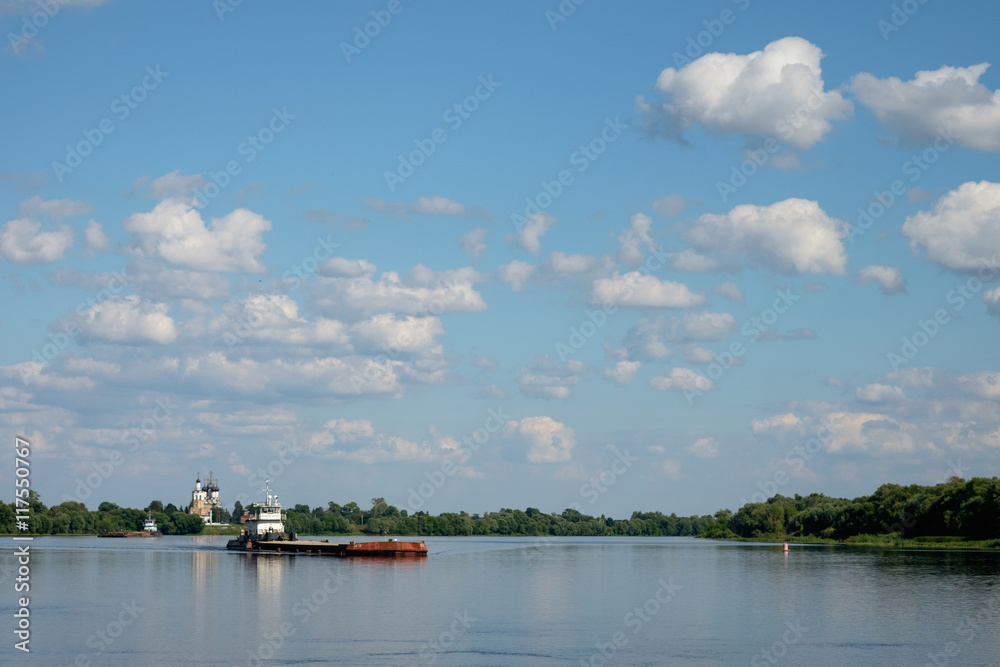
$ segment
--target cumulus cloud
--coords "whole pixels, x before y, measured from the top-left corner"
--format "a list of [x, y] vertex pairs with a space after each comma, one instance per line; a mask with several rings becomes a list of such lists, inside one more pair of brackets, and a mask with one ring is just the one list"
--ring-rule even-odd
[[963, 375], [957, 378], [958, 386], [967, 393], [989, 400], [1000, 400], [1000, 373], [993, 371], [983, 371], [981, 372]]
[[986, 306], [989, 313], [996, 316], [1000, 317], [1000, 287], [984, 292], [982, 299]]
[[725, 339], [736, 331], [736, 320], [732, 314], [721, 312], [686, 313], [679, 321], [679, 339], [689, 341], [716, 341]]
[[896, 77], [879, 79], [868, 73], [861, 73], [853, 77], [849, 88], [861, 104], [872, 109], [881, 124], [899, 133], [905, 143], [927, 143], [938, 140], [939, 134], [971, 149], [986, 151], [1000, 151], [1000, 91], [992, 91], [978, 81], [990, 65], [985, 62], [967, 68], [946, 66], [933, 71], [918, 71], [912, 80], [904, 82]]
[[544, 212], [528, 215], [515, 237], [511, 239], [514, 245], [533, 255], [538, 255], [541, 250], [540, 238], [557, 222], [555, 217]]
[[31, 219], [23, 218], [10, 221], [0, 228], [0, 254], [9, 261], [19, 264], [51, 263], [62, 259], [65, 252], [72, 246], [74, 237], [72, 229], [65, 225], [54, 231], [41, 231], [41, 224]]
[[935, 202], [930, 210], [907, 217], [902, 228], [903, 235], [909, 238], [915, 252], [920, 245], [925, 248], [929, 259], [946, 268], [956, 271], [975, 271], [984, 267], [991, 267], [995, 270], [1000, 267], [1000, 189], [1000, 183], [982, 181], [965, 183], [944, 195]]
[[696, 441], [685, 449], [688, 453], [698, 458], [714, 458], [718, 457], [719, 453], [717, 442], [713, 438], [707, 437], [696, 439]]
[[573, 429], [547, 416], [527, 417], [519, 421], [513, 420], [507, 422], [500, 433], [507, 438], [516, 440], [527, 445], [526, 460], [532, 463], [553, 463], [571, 460], [572, 451], [576, 443]]
[[471, 217], [476, 216], [489, 217], [482, 209], [472, 208], [438, 195], [428, 197], [419, 197], [415, 202], [393, 201], [388, 201], [377, 197], [365, 199], [363, 204], [370, 210], [398, 217], [408, 218], [413, 214], [442, 215], [460, 217]]
[[561, 399], [568, 399], [572, 394], [572, 389], [582, 381], [587, 367], [580, 361], [573, 359], [569, 359], [562, 365], [554, 362], [545, 354], [537, 363], [521, 368], [518, 383], [520, 389], [524, 395], [531, 397]]
[[159, 344], [169, 344], [177, 338], [177, 333], [173, 319], [167, 313], [169, 306], [164, 303], [154, 303], [143, 301], [136, 295], [118, 297], [92, 306], [81, 312], [75, 320], [83, 337], [110, 342], [132, 344], [152, 342]]
[[330, 272], [336, 275], [318, 277], [314, 285], [316, 307], [324, 312], [338, 314], [345, 311], [365, 313], [388, 312], [413, 315], [431, 313], [438, 314], [448, 312], [482, 312], [487, 308], [480, 293], [474, 288], [474, 284], [485, 281], [486, 277], [471, 268], [441, 271], [434, 271], [422, 265], [417, 265], [404, 277], [393, 271], [384, 272], [374, 281], [374, 265], [362, 260], [355, 263], [349, 260], [323, 264], [323, 272]]
[[680, 195], [672, 193], [654, 200], [652, 204], [652, 210], [662, 217], [667, 218], [674, 218], [680, 215], [688, 208], [694, 206], [701, 206], [703, 201], [699, 198], [687, 199]]
[[91, 205], [81, 201], [65, 199], [44, 200], [41, 196], [36, 195], [20, 203], [18, 207], [18, 215], [27, 218], [47, 217], [56, 220], [60, 220], [85, 215], [94, 209]]
[[486, 233], [486, 229], [482, 228], [476, 228], [460, 237], [459, 241], [461, 250], [474, 259], [477, 259], [487, 251], [487, 246], [485, 242]]
[[743, 305], [745, 296], [743, 292], [734, 281], [725, 281], [713, 287], [712, 292], [740, 305]]
[[388, 435], [377, 431], [370, 421], [362, 419], [356, 420], [336, 419], [324, 423], [324, 431], [312, 435], [307, 442], [311, 453], [363, 464], [374, 464], [399, 461], [413, 462], [418, 461], [428, 461], [433, 458], [431, 447], [425, 443], [416, 443], [397, 436]]
[[138, 248], [146, 257], [155, 255], [177, 266], [207, 272], [233, 272], [262, 273], [266, 270], [258, 257], [267, 247], [261, 239], [262, 234], [271, 229], [271, 223], [261, 216], [246, 209], [237, 209], [223, 217], [213, 219], [207, 228], [199, 212], [188, 203], [179, 199], [167, 199], [158, 204], [151, 212], [133, 214], [123, 224], [126, 231], [137, 237]]
[[498, 271], [501, 281], [510, 284], [513, 292], [523, 292], [528, 280], [536, 270], [535, 266], [529, 263], [519, 260], [514, 260], [508, 264], [498, 267]]
[[139, 194], [158, 201], [173, 197], [186, 198], [191, 196], [199, 189], [203, 187], [208, 183], [201, 174], [194, 174], [188, 175], [182, 174], [178, 169], [154, 179], [147, 174], [135, 179], [127, 195]]
[[901, 277], [899, 268], [880, 265], [870, 265], [859, 270], [857, 279], [859, 285], [864, 286], [870, 284], [878, 284], [880, 289], [884, 294], [889, 295], [904, 292], [906, 291], [906, 283]]
[[816, 274], [829, 274], [840, 275], [845, 272], [847, 259], [842, 241], [847, 232], [847, 226], [841, 221], [828, 217], [815, 201], [792, 198], [768, 206], [738, 205], [725, 215], [709, 214], [701, 215], [684, 237], [702, 252], [716, 252], [727, 262], [735, 264], [745, 262], [752, 266], [765, 266], [785, 275]]
[[745, 55], [720, 53], [709, 53], [679, 69], [667, 68], [658, 77], [656, 88], [670, 97], [668, 102], [658, 105], [650, 104], [642, 97], [637, 98], [637, 108], [647, 132], [681, 141], [685, 130], [695, 124], [716, 135], [738, 134], [750, 137], [772, 137], [800, 149], [807, 149], [823, 139], [833, 129], [830, 121], [842, 118], [852, 113], [854, 107], [837, 91], [825, 91], [820, 64], [823, 54], [820, 48], [799, 37], [787, 37], [770, 43], [762, 50]]
[[101, 224], [94, 220], [90, 220], [84, 233], [84, 238], [87, 249], [93, 252], [98, 252], [106, 250], [110, 244], [110, 240], [104, 232]]
[[647, 318], [640, 318], [628, 331], [624, 340], [624, 344], [630, 358], [645, 360], [653, 360], [662, 359], [670, 356], [671, 352], [665, 343], [669, 333], [669, 322], [664, 318], [660, 317], [655, 319]]
[[591, 301], [595, 306], [611, 302], [624, 307], [651, 308], [684, 308], [702, 304], [706, 301], [704, 295], [693, 293], [685, 284], [660, 279], [647, 273], [635, 271], [620, 275], [616, 272], [612, 277], [594, 280]]
[[629, 266], [634, 267], [645, 262], [648, 251], [655, 249], [657, 245], [649, 235], [652, 223], [652, 219], [641, 213], [635, 213], [630, 220], [630, 227], [621, 234], [618, 238], [621, 247], [618, 255], [620, 260]]
[[856, 393], [856, 398], [860, 401], [868, 403], [897, 403], [905, 400], [905, 395], [901, 387], [877, 383], [872, 383], [857, 388]]
[[663, 391], [684, 391], [701, 392], [708, 391], [714, 388], [714, 383], [706, 377], [691, 369], [683, 368], [674, 368], [666, 375], [652, 378], [648, 383], [652, 388]]
[[642, 363], [638, 361], [618, 361], [613, 367], [602, 369], [602, 375], [613, 382], [617, 385], [622, 386], [629, 384], [635, 377]]

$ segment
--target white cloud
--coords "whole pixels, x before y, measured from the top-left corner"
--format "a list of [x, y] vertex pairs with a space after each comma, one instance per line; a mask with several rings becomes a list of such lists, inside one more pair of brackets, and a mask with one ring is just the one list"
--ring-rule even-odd
[[611, 277], [594, 280], [591, 302], [596, 305], [612, 302], [624, 307], [653, 308], [684, 308], [702, 304], [706, 301], [704, 295], [694, 294], [685, 284], [669, 281], [663, 281], [651, 275], [634, 271], [620, 276], [617, 272]]
[[929, 143], [938, 139], [939, 133], [969, 148], [986, 151], [1000, 151], [1000, 91], [991, 91], [978, 81], [990, 65], [985, 62], [967, 68], [945, 66], [933, 71], [918, 71], [912, 80], [905, 82], [896, 77], [879, 79], [868, 73], [861, 73], [853, 77], [849, 88], [861, 104], [872, 109], [878, 121], [887, 127], [899, 132], [905, 143]]
[[517, 234], [513, 239], [514, 245], [533, 255], [538, 255], [541, 250], [540, 239], [556, 222], [556, 218], [544, 212], [528, 215]]
[[734, 281], [725, 281], [713, 287], [712, 292], [740, 305], [743, 305], [745, 296], [743, 292]]
[[637, 358], [643, 360], [655, 360], [669, 357], [671, 353], [665, 342], [669, 332], [669, 322], [664, 318], [660, 317], [655, 319], [641, 318], [628, 330], [624, 340], [624, 344], [630, 358]]
[[605, 378], [610, 380], [617, 385], [622, 386], [629, 384], [635, 377], [642, 363], [638, 361], [619, 361], [611, 368], [606, 368], [602, 369], [602, 373]]
[[475, 228], [459, 238], [461, 250], [474, 259], [477, 259], [487, 251], [487, 247], [485, 241], [486, 233], [486, 229], [482, 228]]
[[509, 284], [514, 292], [523, 292], [528, 280], [536, 270], [536, 266], [520, 260], [514, 260], [508, 264], [498, 267], [499, 276], [502, 281]]
[[364, 200], [364, 205], [371, 210], [399, 217], [408, 218], [413, 214], [444, 215], [448, 216], [465, 217], [479, 216], [490, 217], [480, 209], [471, 209], [459, 203], [438, 195], [428, 197], [419, 197], [415, 202], [387, 201], [377, 197]]
[[712, 438], [698, 438], [693, 444], [686, 448], [687, 453], [698, 458], [714, 458], [718, 457], [719, 453], [717, 442]]
[[40, 223], [25, 218], [10, 221], [0, 228], [0, 253], [9, 261], [20, 264], [51, 263], [62, 259], [64, 254], [73, 244], [73, 230], [68, 226], [62, 226], [58, 230], [42, 232]]
[[1000, 400], [1000, 373], [993, 371], [984, 371], [976, 373], [968, 374], [957, 377], [958, 384], [961, 389], [966, 392], [987, 400]]
[[520, 389], [526, 396], [543, 398], [566, 399], [572, 395], [572, 388], [582, 382], [586, 366], [581, 362], [574, 359], [567, 360], [563, 366], [552, 361], [548, 356], [544, 355], [537, 363], [521, 368], [518, 384]]
[[18, 216], [29, 218], [47, 217], [56, 220], [60, 220], [85, 215], [93, 210], [93, 206], [84, 202], [66, 199], [45, 200], [40, 196], [36, 195], [20, 203], [18, 207]]
[[450, 312], [480, 312], [488, 309], [480, 293], [475, 290], [474, 285], [488, 278], [469, 267], [455, 270], [435, 271], [418, 264], [404, 277], [393, 271], [383, 272], [377, 280], [373, 280], [374, 266], [362, 260], [363, 263], [353, 264], [348, 261], [324, 265], [324, 270], [342, 274], [365, 273], [355, 277], [319, 277], [314, 284], [317, 308], [339, 316], [345, 310], [363, 313], [390, 312], [413, 315], [431, 313], [438, 314]]
[[846, 269], [846, 256], [841, 239], [847, 234], [847, 226], [841, 221], [828, 217], [815, 201], [792, 198], [768, 206], [738, 205], [725, 215], [707, 214], [701, 215], [684, 237], [702, 251], [714, 251], [730, 262], [746, 261], [750, 265], [765, 266], [786, 275], [813, 274], [843, 274]]
[[506, 422], [501, 433], [508, 438], [517, 439], [527, 444], [526, 461], [533, 463], [551, 463], [571, 460], [572, 450], [576, 443], [573, 429], [547, 416], [527, 417], [519, 421], [513, 420]]
[[680, 320], [680, 331], [683, 340], [700, 341], [712, 341], [723, 340], [736, 331], [736, 319], [731, 313], [707, 312], [700, 313], [687, 313]]
[[149, 175], [143, 175], [135, 180], [127, 194], [141, 193], [145, 196], [158, 201], [172, 197], [186, 198], [191, 196], [199, 189], [203, 187], [208, 183], [201, 174], [184, 175], [177, 169], [153, 180]]
[[973, 271], [986, 266], [1000, 268], [1000, 183], [983, 181], [965, 183], [944, 195], [935, 202], [929, 212], [922, 212], [907, 217], [902, 229], [903, 235], [909, 238], [913, 249], [924, 245], [929, 259], [946, 268], [957, 271]]
[[431, 447], [425, 443], [416, 443], [400, 437], [377, 432], [371, 422], [363, 419], [355, 420], [335, 419], [324, 424], [325, 431], [314, 434], [308, 439], [307, 444], [311, 453], [318, 454], [363, 464], [374, 464], [399, 461], [428, 461], [433, 458]]
[[982, 299], [986, 306], [989, 313], [996, 316], [1000, 317], [1000, 287], [984, 292]]
[[702, 203], [701, 198], [687, 199], [678, 194], [670, 194], [656, 199], [652, 204], [653, 211], [665, 218], [674, 218], [680, 215], [688, 208], [692, 206], [700, 206]]
[[858, 284], [862, 286], [874, 283], [878, 284], [882, 292], [887, 295], [904, 292], [906, 291], [906, 283], [901, 277], [899, 268], [880, 265], [870, 265], [859, 270], [858, 275]]
[[683, 368], [673, 368], [667, 375], [655, 377], [649, 381], [649, 385], [655, 389], [663, 391], [669, 390], [676, 391], [690, 391], [701, 392], [708, 391], [714, 388], [714, 383], [704, 376], [691, 369]]
[[641, 97], [636, 99], [646, 130], [680, 140], [684, 130], [696, 123], [715, 135], [736, 134], [779, 139], [796, 148], [806, 149], [823, 139], [832, 129], [831, 121], [852, 114], [853, 106], [836, 91], [825, 91], [820, 64], [823, 54], [818, 47], [799, 37], [787, 37], [770, 43], [762, 50], [745, 55], [720, 53], [709, 53], [679, 69], [667, 68], [659, 75], [656, 85], [658, 90], [669, 95], [671, 100], [656, 107]]
[[142, 301], [138, 296], [130, 295], [115, 298], [92, 306], [81, 312], [76, 321], [83, 337], [111, 342], [131, 344], [151, 342], [161, 344], [169, 344], [177, 338], [177, 333], [173, 319], [167, 313], [169, 306], [163, 303], [153, 303]]
[[632, 268], [645, 262], [648, 251], [658, 247], [649, 235], [652, 223], [652, 219], [641, 213], [635, 213], [630, 220], [630, 227], [621, 234], [618, 238], [621, 248], [618, 254], [620, 260]]
[[702, 254], [690, 249], [686, 249], [678, 253], [671, 254], [671, 268], [676, 271], [695, 272], [704, 272], [713, 271], [719, 268], [719, 262], [713, 258]]
[[875, 383], [856, 388], [856, 396], [859, 401], [870, 403], [896, 403], [901, 402], [906, 398], [902, 389], [897, 386]]
[[329, 277], [339, 277], [354, 278], [373, 275], [377, 269], [375, 265], [368, 261], [363, 259], [355, 260], [346, 259], [341, 257], [334, 257], [325, 261], [320, 268], [320, 274]]
[[267, 248], [260, 236], [271, 229], [271, 223], [261, 216], [246, 209], [237, 209], [223, 217], [212, 219], [210, 228], [206, 227], [199, 212], [180, 199], [167, 199], [158, 204], [151, 212], [133, 214], [123, 224], [126, 231], [136, 236], [142, 252], [147, 256], [157, 255], [176, 266], [209, 272], [234, 272], [263, 273], [265, 269], [258, 256]]
[[397, 317], [392, 314], [382, 313], [351, 326], [352, 339], [359, 350], [367, 350], [373, 352], [389, 352], [395, 355], [402, 353], [425, 354], [442, 354], [442, 349], [436, 338], [444, 333], [444, 329], [438, 317], [415, 317], [411, 316]]
[[101, 224], [94, 220], [90, 220], [84, 233], [84, 238], [87, 249], [93, 252], [98, 252], [106, 250], [110, 244], [110, 240], [104, 232]]
[[751, 425], [753, 432], [758, 434], [774, 430], [787, 430], [793, 427], [798, 426], [803, 422], [793, 413], [785, 413], [787, 414], [777, 415], [761, 420], [752, 420]]

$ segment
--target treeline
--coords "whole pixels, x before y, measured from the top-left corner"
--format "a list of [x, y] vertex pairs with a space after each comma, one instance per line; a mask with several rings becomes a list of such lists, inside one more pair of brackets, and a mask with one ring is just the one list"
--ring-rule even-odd
[[463, 536], [468, 535], [551, 536], [594, 536], [611, 535], [634, 536], [697, 536], [716, 522], [712, 516], [678, 517], [674, 514], [666, 515], [659, 512], [634, 512], [629, 519], [616, 519], [604, 516], [596, 517], [586, 515], [574, 509], [566, 509], [560, 514], [547, 514], [531, 506], [525, 510], [504, 508], [483, 514], [445, 513], [436, 516], [420, 511], [411, 514], [373, 498], [373, 510], [364, 512], [353, 502], [343, 506], [330, 502], [326, 508], [297, 505], [286, 513], [285, 529], [304, 535], [363, 533], [377, 535]]
[[810, 537], [844, 540], [861, 536], [891, 535], [902, 538], [950, 537], [972, 540], [990, 540], [1000, 538], [1000, 478], [974, 478], [967, 481], [952, 476], [947, 482], [932, 486], [884, 484], [871, 495], [850, 500], [817, 494], [789, 497], [777, 495], [762, 503], [747, 503], [734, 514], [727, 510], [716, 514], [717, 521], [703, 533], [703, 537], [783, 538]]
[[95, 534], [120, 531], [139, 531], [145, 518], [150, 514], [155, 519], [158, 529], [165, 535], [197, 534], [203, 531], [204, 523], [200, 517], [188, 513], [172, 504], [165, 506], [159, 501], [154, 501], [145, 509], [122, 508], [111, 502], [102, 502], [96, 511], [88, 510], [84, 503], [69, 501], [48, 508], [41, 502], [37, 493], [30, 491], [27, 530], [20, 530], [14, 504], [0, 501], [0, 534], [28, 533], [40, 535]]

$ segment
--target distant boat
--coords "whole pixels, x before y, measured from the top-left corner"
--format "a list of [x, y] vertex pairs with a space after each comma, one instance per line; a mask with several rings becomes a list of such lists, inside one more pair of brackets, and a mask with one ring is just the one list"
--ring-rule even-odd
[[342, 556], [416, 557], [427, 556], [428, 551], [425, 542], [400, 542], [394, 539], [381, 542], [369, 542], [342, 544], [332, 544], [328, 541], [316, 541], [298, 540], [294, 532], [285, 532], [281, 505], [276, 494], [270, 494], [268, 477], [266, 479], [264, 503], [250, 505], [242, 520], [246, 525], [238, 537], [227, 541], [228, 550], [282, 553], [301, 553]]
[[158, 529], [155, 521], [151, 516], [151, 511], [145, 520], [143, 519], [142, 530], [135, 532], [113, 531], [99, 534], [98, 537], [114, 537], [121, 538], [144, 537], [159, 537], [163, 535]]

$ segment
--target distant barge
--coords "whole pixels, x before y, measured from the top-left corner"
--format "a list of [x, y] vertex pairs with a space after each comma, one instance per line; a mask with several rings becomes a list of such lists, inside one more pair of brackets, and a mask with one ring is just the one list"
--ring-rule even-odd
[[138, 532], [112, 531], [99, 534], [98, 537], [117, 538], [158, 537], [163, 535], [158, 529], [155, 521], [150, 515], [144, 520], [142, 530]]
[[345, 557], [386, 557], [390, 558], [427, 557], [428, 551], [425, 542], [400, 542], [394, 539], [380, 542], [353, 542], [341, 544], [325, 541], [298, 540], [295, 533], [285, 533], [281, 506], [277, 495], [270, 494], [268, 481], [266, 480], [264, 504], [251, 504], [242, 520], [247, 526], [237, 538], [228, 541], [226, 549], [241, 551], [280, 553], [284, 554], [295, 553], [326, 555]]

